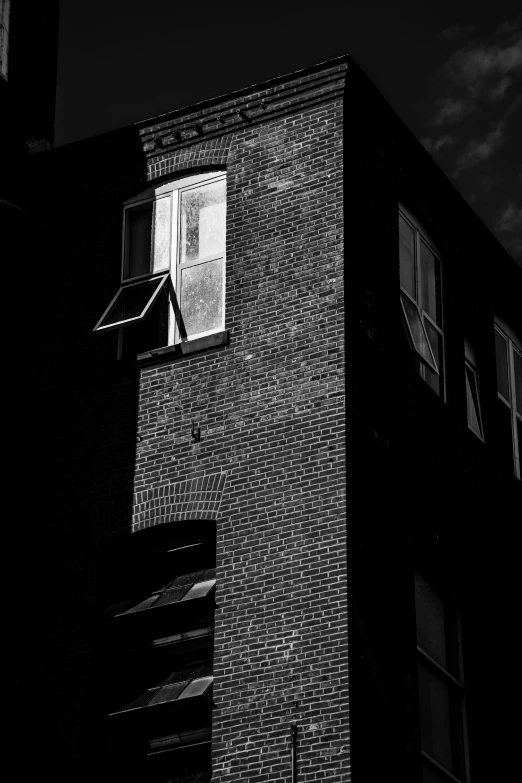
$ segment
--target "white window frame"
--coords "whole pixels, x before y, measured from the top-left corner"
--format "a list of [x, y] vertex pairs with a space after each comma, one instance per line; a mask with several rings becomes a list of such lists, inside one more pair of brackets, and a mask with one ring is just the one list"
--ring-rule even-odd
[[[521, 481], [521, 458], [520, 451], [522, 447], [522, 443], [519, 443], [517, 421], [522, 422], [522, 416], [517, 410], [517, 402], [514, 361], [514, 353], [518, 354], [522, 360], [522, 341], [514, 330], [504, 321], [496, 316], [494, 327], [495, 329], [507, 343], [507, 349], [508, 353], [507, 358], [508, 380], [511, 398], [511, 402], [504, 397], [497, 388], [497, 398], [510, 410], [511, 416], [511, 425], [513, 454], [514, 474]], [[519, 403], [522, 409], [522, 400]], [[497, 361], [496, 355], [494, 360]]]
[[[467, 418], [468, 428], [483, 442], [485, 442], [482, 412], [480, 383], [478, 366], [474, 350], [470, 342], [466, 338], [465, 343], [465, 376], [466, 390]], [[476, 408], [479, 430], [475, 429], [470, 422], [468, 392], [468, 380], [467, 373], [470, 373], [474, 381], [476, 397]], [[471, 394], [473, 394], [473, 390], [470, 388]]]
[[[436, 661], [417, 643], [417, 659], [425, 662], [428, 666], [441, 680], [460, 694], [460, 729], [462, 741], [463, 770], [460, 778], [453, 774], [425, 751], [421, 749], [421, 755], [440, 776], [456, 783], [468, 783], [470, 779], [470, 767], [467, 718], [463, 647], [462, 620], [456, 599], [443, 583], [426, 568], [418, 567], [416, 572], [426, 580], [441, 599], [444, 606], [454, 612], [456, 621], [457, 664], [458, 670], [455, 676], [443, 666]], [[454, 727], [450, 727], [450, 731], [454, 731]]]
[[[427, 342], [432, 360], [432, 366], [416, 348], [405, 311], [404, 305], [401, 299], [401, 308], [411, 347], [419, 363], [419, 375], [429, 384], [428, 372], [433, 371], [439, 376], [440, 382], [439, 395], [444, 401], [446, 397], [445, 346], [445, 338], [444, 331], [445, 325], [443, 291], [444, 287], [442, 255], [424, 227], [403, 204], [399, 203], [399, 214], [414, 232], [415, 297], [414, 297], [400, 285], [400, 291], [418, 311], [425, 339]], [[437, 293], [440, 299], [441, 327], [436, 323], [421, 306], [421, 294], [420, 243], [422, 239], [437, 259], [439, 264], [440, 289]], [[441, 337], [441, 354], [438, 368], [425, 327], [425, 320], [429, 323]]]
[[[168, 328], [168, 346], [224, 331], [225, 325], [226, 250], [200, 258], [194, 261], [180, 262], [181, 212], [180, 207], [182, 194], [206, 185], [222, 181], [226, 182], [226, 174], [221, 171], [189, 176], [157, 187], [150, 188], [125, 201], [123, 210], [122, 233], [122, 248], [120, 282], [120, 287], [94, 328], [94, 331], [111, 331], [142, 321], [146, 316], [162, 290], [168, 285], [169, 289]], [[176, 317], [174, 301], [181, 289], [181, 271], [219, 258], [223, 261], [222, 278], [222, 323], [214, 328], [186, 336], [182, 336]], [[151, 253], [151, 270], [147, 273], [130, 277], [126, 275], [127, 259], [129, 248], [127, 237], [128, 226], [127, 215], [132, 208], [153, 202]], [[104, 320], [117, 300], [122, 291], [146, 281], [158, 279], [158, 286], [140, 314], [134, 317], [105, 325]], [[171, 222], [169, 235], [170, 243], [168, 252], [169, 264], [157, 269], [153, 268], [155, 214], [157, 202], [164, 198], [169, 198], [171, 202], [170, 218]], [[175, 308], [179, 313], [179, 300]]]

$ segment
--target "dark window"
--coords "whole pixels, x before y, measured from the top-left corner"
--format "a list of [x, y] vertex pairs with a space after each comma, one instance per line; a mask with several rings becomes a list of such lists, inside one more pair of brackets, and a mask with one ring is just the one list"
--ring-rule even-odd
[[455, 605], [450, 596], [422, 573], [417, 572], [415, 576], [415, 594], [417, 637], [419, 701], [423, 773], [423, 783], [442, 780], [467, 780], [467, 757], [464, 732], [464, 693], [460, 630], [460, 619]]
[[111, 783], [124, 783], [146, 780], [150, 783], [167, 783], [174, 780], [210, 780], [214, 627], [215, 557], [214, 526], [210, 523], [190, 522], [190, 530], [179, 524], [164, 524], [129, 536], [116, 553], [112, 552], [106, 558], [105, 600], [101, 619], [104, 654], [106, 661], [104, 703], [107, 748]]

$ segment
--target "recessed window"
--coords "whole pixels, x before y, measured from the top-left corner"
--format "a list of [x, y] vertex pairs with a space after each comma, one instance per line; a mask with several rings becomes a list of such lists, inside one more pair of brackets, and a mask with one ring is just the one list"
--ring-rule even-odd
[[122, 271], [120, 287], [95, 327], [95, 331], [105, 331], [139, 324], [147, 319], [156, 319], [161, 327], [156, 333], [161, 345], [148, 345], [152, 349], [224, 330], [225, 314], [226, 187], [225, 175], [215, 173], [190, 177], [146, 191], [131, 199], [124, 206]]
[[482, 440], [484, 440], [484, 432], [483, 428], [481, 407], [479, 385], [479, 375], [477, 367], [476, 355], [470, 342], [465, 340], [465, 373], [468, 427]]
[[102, 569], [101, 614], [99, 639], [104, 659], [105, 750], [111, 783], [125, 783], [130, 780], [146, 780], [153, 783], [175, 780], [210, 781], [215, 591], [215, 527], [213, 523], [192, 520], [187, 526], [177, 523], [160, 525], [136, 533], [108, 548]]
[[440, 255], [420, 225], [402, 206], [399, 211], [400, 296], [402, 316], [411, 347], [415, 357], [417, 371], [438, 395], [444, 396], [444, 336], [443, 329]]
[[497, 324], [495, 326], [495, 340], [497, 383], [497, 420], [499, 440], [500, 458], [506, 467], [513, 470], [517, 478], [521, 479], [520, 453], [522, 438], [522, 351], [521, 344], [516, 334], [505, 324]]
[[467, 781], [467, 753], [465, 735], [465, 714], [463, 672], [461, 646], [460, 619], [454, 601], [441, 587], [418, 571], [415, 575], [415, 594], [418, 664], [419, 703], [422, 753], [423, 783], [432, 783], [432, 781]]

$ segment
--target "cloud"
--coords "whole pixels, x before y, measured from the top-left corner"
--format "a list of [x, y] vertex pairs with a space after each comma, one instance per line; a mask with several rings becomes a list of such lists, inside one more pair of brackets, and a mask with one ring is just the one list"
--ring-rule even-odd
[[508, 233], [513, 234], [517, 232], [522, 235], [522, 204], [516, 206], [513, 201], [509, 201], [506, 207], [501, 212], [497, 221], [495, 228], [499, 233]]
[[[436, 110], [431, 124], [440, 126], [457, 123], [481, 106], [501, 103], [516, 85], [517, 77], [522, 70], [522, 36], [521, 32], [522, 16], [515, 21], [502, 23], [496, 31], [497, 41], [493, 44], [488, 44], [483, 41], [476, 41], [472, 44], [456, 49], [439, 71], [446, 83], [446, 94], [436, 101]], [[450, 41], [466, 29], [457, 25], [446, 29], [440, 35]]]
[[450, 136], [446, 135], [437, 139], [429, 137], [422, 139], [421, 142], [427, 151], [431, 154], [437, 153], [441, 148], [455, 144], [455, 139]]
[[497, 45], [488, 47], [482, 44], [471, 48], [457, 50], [449, 59], [444, 69], [446, 75], [450, 82], [462, 87], [473, 97], [479, 97], [485, 92], [499, 90], [499, 85], [503, 83], [503, 95], [508, 85], [504, 80], [507, 75], [522, 69], [522, 38], [511, 44], [503, 46]]
[[512, 78], [505, 76], [495, 85], [488, 91], [488, 95], [491, 101], [493, 102], [502, 100], [512, 83]]
[[509, 200], [505, 207], [500, 212], [496, 222], [494, 228], [505, 248], [512, 254], [515, 259], [522, 261], [522, 203], [516, 204], [513, 200]]
[[469, 35], [473, 33], [475, 29], [475, 25], [459, 25], [457, 24], [444, 29], [440, 34], [440, 36], [442, 39], [447, 41], [452, 40], [458, 36], [464, 34]]
[[470, 110], [470, 105], [465, 99], [454, 99], [450, 97], [438, 99], [437, 102], [439, 109], [433, 120], [433, 124], [438, 125], [446, 124], [460, 121]]
[[496, 150], [505, 142], [504, 127], [504, 122], [500, 121], [484, 138], [470, 141], [464, 151], [457, 160], [457, 167], [454, 176], [458, 176], [463, 170], [486, 160], [491, 157]]

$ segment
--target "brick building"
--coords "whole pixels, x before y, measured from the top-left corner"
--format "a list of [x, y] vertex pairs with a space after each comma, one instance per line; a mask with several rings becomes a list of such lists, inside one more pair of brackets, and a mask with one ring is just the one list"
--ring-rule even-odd
[[26, 772], [51, 771], [55, 780], [160, 781], [349, 781], [373, 781], [400, 776], [405, 782], [483, 781], [507, 777], [514, 737], [509, 708], [510, 679], [516, 664], [512, 526], [520, 514], [521, 361], [521, 272], [350, 58], [344, 57], [243, 91], [37, 156], [26, 172], [35, 242], [21, 249], [33, 262], [25, 305], [32, 317], [21, 325], [28, 349], [14, 364], [25, 391], [7, 430], [14, 445], [12, 487], [21, 501], [12, 544], [27, 571], [16, 606], [23, 618], [18, 666], [20, 684], [31, 671], [31, 697], [20, 702], [19, 750], [26, 748], [23, 725], [39, 715]]

